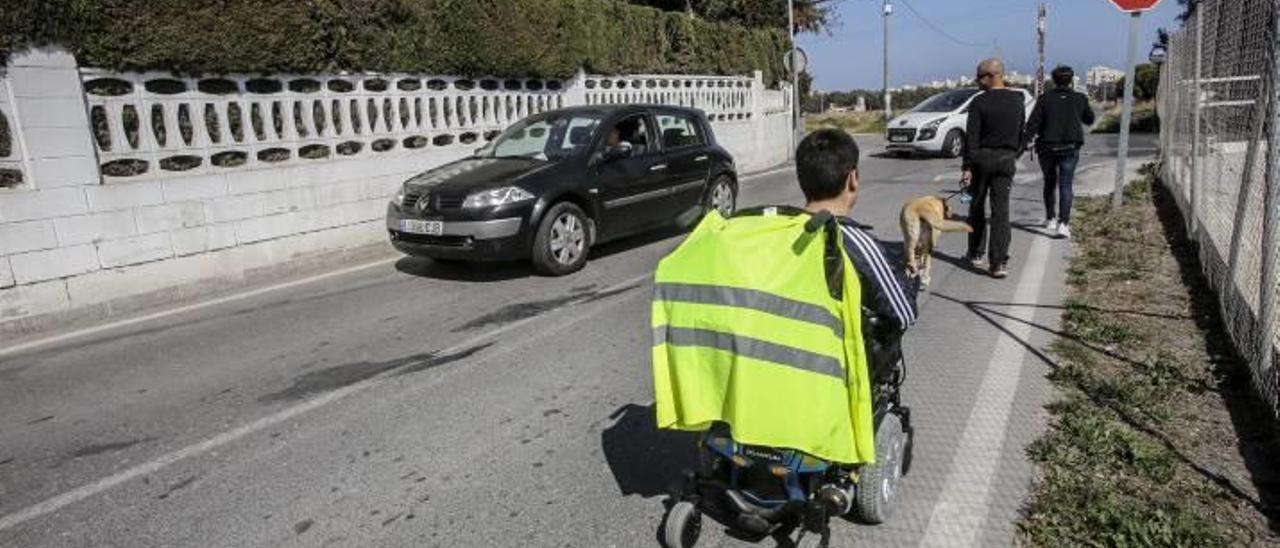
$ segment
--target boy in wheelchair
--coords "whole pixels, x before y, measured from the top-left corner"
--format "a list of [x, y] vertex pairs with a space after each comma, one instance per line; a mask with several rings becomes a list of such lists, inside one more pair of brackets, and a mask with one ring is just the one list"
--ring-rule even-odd
[[815, 548], [828, 545], [830, 517], [852, 515], [874, 525], [888, 518], [896, 504], [900, 481], [910, 461], [911, 431], [909, 410], [900, 404], [900, 387], [905, 378], [900, 337], [916, 318], [914, 295], [887, 261], [878, 243], [848, 216], [858, 196], [858, 149], [854, 140], [842, 131], [826, 130], [810, 133], [796, 151], [796, 171], [807, 202], [804, 209], [781, 206], [744, 210], [727, 221], [711, 213], [678, 250], [662, 261], [655, 276], [654, 319], [654, 375], [659, 427], [702, 431], [699, 469], [687, 472], [684, 491], [676, 495], [663, 524], [662, 539], [669, 548], [690, 548], [697, 540], [704, 510], [739, 532], [760, 536], [799, 527], [798, 548]]

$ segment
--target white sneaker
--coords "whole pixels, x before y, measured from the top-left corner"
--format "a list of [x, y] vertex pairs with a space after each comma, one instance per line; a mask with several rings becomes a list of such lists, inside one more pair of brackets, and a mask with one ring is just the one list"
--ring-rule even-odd
[[1059, 225], [1058, 220], [1054, 218], [1050, 218], [1045, 220], [1043, 226], [1046, 230], [1051, 231], [1056, 231]]
[[1059, 238], [1066, 239], [1071, 239], [1071, 231], [1069, 225], [1064, 223], [1058, 225], [1057, 230], [1057, 234]]

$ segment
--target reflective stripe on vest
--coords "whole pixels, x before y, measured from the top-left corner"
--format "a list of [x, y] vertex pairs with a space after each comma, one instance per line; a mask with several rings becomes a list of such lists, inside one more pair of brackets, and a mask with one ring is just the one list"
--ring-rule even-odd
[[838, 379], [844, 379], [844, 372], [839, 360], [803, 350], [748, 337], [709, 330], [662, 326], [654, 329], [654, 346], [668, 344], [676, 346], [692, 346], [713, 348], [730, 352], [736, 355], [786, 366], [834, 377]]
[[723, 286], [659, 282], [655, 284], [654, 298], [658, 300], [717, 305], [751, 309], [795, 320], [818, 324], [829, 327], [837, 338], [843, 338], [843, 327], [841, 321], [828, 310], [820, 306], [798, 301], [756, 290]]

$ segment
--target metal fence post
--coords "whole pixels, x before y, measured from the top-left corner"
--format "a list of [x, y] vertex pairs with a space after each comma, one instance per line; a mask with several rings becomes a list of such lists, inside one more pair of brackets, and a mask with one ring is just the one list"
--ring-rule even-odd
[[[1277, 284], [1277, 244], [1280, 239], [1280, 183], [1277, 179], [1280, 174], [1280, 148], [1275, 140], [1280, 136], [1280, 108], [1275, 108], [1271, 122], [1270, 139], [1268, 143], [1269, 163], [1266, 180], [1266, 193], [1264, 197], [1264, 219], [1262, 235], [1262, 277], [1260, 281], [1260, 291], [1259, 340], [1262, 345], [1258, 378], [1266, 379], [1271, 377], [1277, 321], [1275, 311]], [[1280, 28], [1275, 26], [1280, 23], [1280, 2], [1273, 4], [1272, 75], [1280, 70]], [[1276, 101], [1280, 86], [1270, 90], [1272, 101]], [[1274, 391], [1278, 387], [1269, 387]]]
[[1241, 249], [1243, 245], [1243, 237], [1246, 232], [1244, 225], [1248, 207], [1248, 201], [1251, 196], [1254, 182], [1254, 174], [1257, 163], [1258, 147], [1268, 126], [1266, 121], [1274, 117], [1275, 102], [1270, 99], [1275, 89], [1274, 73], [1261, 81], [1259, 97], [1252, 110], [1251, 122], [1253, 126], [1244, 163], [1232, 227], [1226, 282], [1235, 286]]
[[1197, 229], [1200, 223], [1198, 217], [1200, 211], [1198, 201], [1200, 181], [1201, 161], [1200, 157], [1203, 152], [1201, 145], [1202, 67], [1203, 45], [1203, 14], [1205, 10], [1203, 6], [1195, 11], [1195, 61], [1193, 78], [1192, 131], [1191, 171], [1189, 186], [1189, 203], [1190, 235], [1193, 241], [1196, 240]]

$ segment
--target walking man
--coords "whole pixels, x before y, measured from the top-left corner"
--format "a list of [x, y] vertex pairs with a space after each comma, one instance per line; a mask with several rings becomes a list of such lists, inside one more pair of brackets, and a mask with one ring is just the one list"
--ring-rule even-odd
[[[980, 269], [987, 265], [983, 258], [986, 249], [991, 277], [1007, 278], [1011, 230], [1009, 214], [1011, 188], [1016, 169], [1016, 161], [1022, 150], [1026, 114], [1023, 93], [1005, 88], [1004, 65], [1000, 59], [992, 58], [979, 63], [975, 80], [983, 92], [971, 101], [967, 121], [966, 144], [963, 162], [962, 182], [974, 198], [970, 205], [968, 221], [974, 230], [969, 237], [967, 258], [974, 267]], [[989, 224], [986, 212], [988, 198], [991, 211]]]
[[1058, 66], [1051, 74], [1055, 89], [1047, 92], [1038, 99], [1028, 122], [1026, 143], [1035, 138], [1035, 147], [1044, 178], [1044, 189], [1043, 196], [1046, 214], [1045, 229], [1056, 233], [1059, 238], [1071, 238], [1070, 221], [1073, 198], [1073, 182], [1081, 148], [1084, 141], [1083, 127], [1094, 124], [1095, 116], [1085, 95], [1073, 90], [1074, 72], [1069, 66]]

